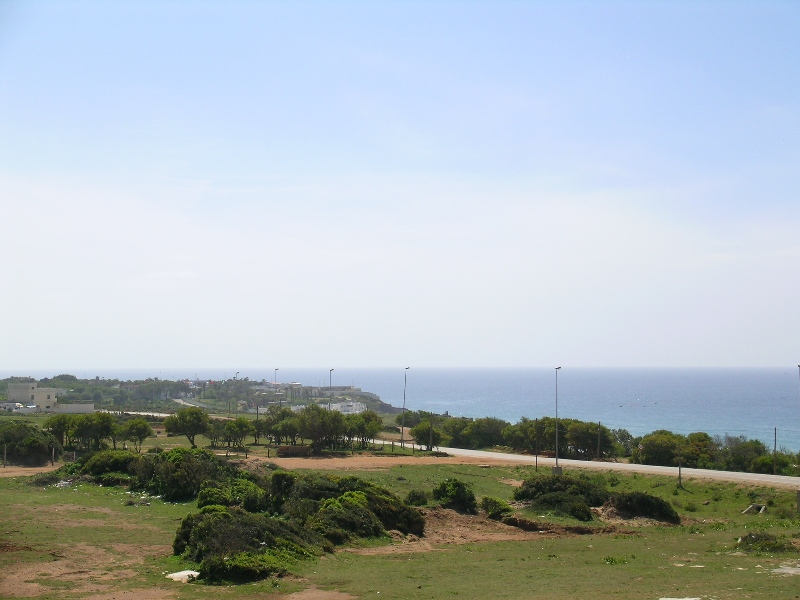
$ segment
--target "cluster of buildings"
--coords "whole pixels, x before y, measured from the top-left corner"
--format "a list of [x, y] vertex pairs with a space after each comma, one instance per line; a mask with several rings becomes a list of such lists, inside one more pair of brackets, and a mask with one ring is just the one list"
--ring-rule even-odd
[[0, 409], [21, 414], [29, 414], [43, 412], [79, 414], [80, 413], [94, 413], [94, 404], [70, 404], [60, 403], [58, 398], [67, 394], [68, 390], [57, 388], [48, 388], [38, 387], [38, 382], [29, 382], [25, 383], [7, 383], [7, 401], [0, 404]]

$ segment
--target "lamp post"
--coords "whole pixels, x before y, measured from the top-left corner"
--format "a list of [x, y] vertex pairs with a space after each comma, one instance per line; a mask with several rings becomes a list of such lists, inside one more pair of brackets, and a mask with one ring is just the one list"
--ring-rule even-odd
[[234, 391], [236, 395], [234, 407], [235, 408], [235, 412], [238, 413], [239, 390], [238, 380], [238, 376], [239, 372], [237, 371], [235, 376], [234, 379], [235, 383], [234, 384]]
[[[273, 388], [276, 394], [277, 394], [277, 372], [280, 368], [274, 368], [274, 379]], [[279, 407], [282, 407], [282, 400], [280, 396], [279, 397]]]
[[558, 372], [561, 368], [560, 366], [555, 368], [555, 402], [556, 410], [555, 414], [556, 420], [555, 445], [555, 466], [551, 472], [555, 475], [560, 475], [562, 472], [558, 462], [559, 456], [559, 430], [558, 407]]
[[331, 409], [332, 393], [332, 373], [334, 370], [332, 367], [329, 371], [329, 405], [328, 407], [330, 411]]
[[404, 422], [406, 399], [407, 377], [407, 372], [410, 367], [406, 367], [404, 371], [404, 384], [403, 403], [401, 421], [401, 448], [404, 448]]

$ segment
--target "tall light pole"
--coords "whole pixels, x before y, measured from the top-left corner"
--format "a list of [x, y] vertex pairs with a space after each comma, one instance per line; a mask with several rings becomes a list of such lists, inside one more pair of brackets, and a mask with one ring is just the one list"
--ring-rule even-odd
[[[274, 382], [273, 387], [275, 391], [276, 395], [277, 393], [277, 371], [280, 369], [275, 367], [274, 372]], [[279, 407], [282, 407], [282, 401], [279, 395]]]
[[329, 371], [329, 405], [328, 407], [330, 411], [331, 409], [332, 393], [332, 373], [334, 370], [332, 367]]
[[558, 409], [558, 372], [561, 368], [560, 366], [555, 368], [555, 402], [556, 410], [555, 414], [556, 420], [555, 451], [555, 465], [554, 474], [560, 474], [559, 463], [558, 464], [559, 454], [559, 437], [558, 432], [559, 428]]
[[406, 367], [404, 371], [404, 386], [403, 403], [401, 421], [401, 448], [404, 448], [404, 421], [406, 400], [407, 378], [407, 372], [411, 367]]

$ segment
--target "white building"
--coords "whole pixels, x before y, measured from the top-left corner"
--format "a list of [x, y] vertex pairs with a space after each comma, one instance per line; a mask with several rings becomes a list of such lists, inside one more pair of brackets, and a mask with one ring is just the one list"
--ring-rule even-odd
[[28, 383], [7, 383], [7, 404], [18, 404], [23, 406], [11, 409], [15, 412], [26, 414], [41, 412], [52, 412], [78, 414], [83, 413], [94, 413], [94, 404], [58, 404], [58, 397], [66, 394], [67, 390], [56, 388], [40, 388], [36, 382]]
[[342, 402], [333, 404], [330, 405], [331, 410], [339, 412], [343, 414], [358, 414], [367, 410], [367, 406], [363, 403], [355, 401], [350, 401], [346, 402]]

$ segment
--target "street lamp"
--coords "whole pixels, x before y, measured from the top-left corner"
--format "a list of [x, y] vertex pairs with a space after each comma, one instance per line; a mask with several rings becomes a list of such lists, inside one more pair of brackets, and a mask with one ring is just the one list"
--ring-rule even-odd
[[[274, 372], [274, 382], [273, 387], [276, 394], [277, 394], [277, 371], [280, 369], [275, 367]], [[282, 407], [282, 400], [280, 396], [279, 397], [279, 407]]]
[[234, 379], [235, 382], [234, 387], [234, 391], [236, 395], [234, 407], [235, 408], [235, 412], [238, 413], [239, 392], [238, 379], [239, 372], [237, 371], [235, 376]]
[[404, 422], [406, 398], [407, 378], [407, 372], [411, 367], [406, 367], [404, 371], [404, 388], [403, 403], [401, 421], [401, 448], [404, 448]]
[[561, 474], [561, 470], [558, 463], [559, 455], [559, 435], [558, 437], [559, 430], [558, 407], [558, 372], [561, 368], [560, 366], [555, 368], [555, 403], [556, 409], [555, 415], [556, 419], [555, 452], [555, 466], [553, 470], [553, 474]]
[[334, 370], [332, 367], [329, 371], [329, 405], [328, 407], [330, 411], [331, 409], [332, 393], [332, 373]]

